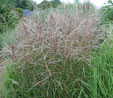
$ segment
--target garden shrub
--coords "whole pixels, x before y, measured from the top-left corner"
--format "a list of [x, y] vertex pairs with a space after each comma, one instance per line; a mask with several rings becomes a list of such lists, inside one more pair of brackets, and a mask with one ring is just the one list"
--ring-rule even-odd
[[18, 13], [15, 11], [13, 10], [15, 9], [10, 8], [9, 5], [5, 5], [1, 3], [0, 4], [0, 33], [6, 32], [8, 28], [9, 29], [15, 27], [15, 23], [16, 25], [19, 19], [20, 14], [21, 14], [22, 17], [22, 10], [21, 13]]
[[59, 7], [57, 6], [61, 4], [61, 2], [56, 0], [55, 2], [55, 0], [51, 1], [47, 1], [45, 0], [41, 2], [38, 6], [40, 8], [45, 9], [50, 8], [54, 8]]
[[5, 4], [9, 4], [15, 8], [20, 8], [25, 9], [34, 10], [37, 5], [33, 0], [4, 0]]
[[7, 30], [8, 29], [16, 27], [15, 26], [15, 24], [17, 24], [19, 19], [22, 18], [23, 14], [23, 12], [21, 8], [16, 8], [16, 9], [12, 6], [10, 6], [12, 5], [5, 2], [7, 1], [1, 0], [0, 3], [0, 33], [6, 32]]
[[23, 10], [20, 8], [16, 8], [16, 13], [17, 11], [20, 18], [23, 17]]
[[105, 4], [100, 10], [101, 16], [102, 14], [102, 19], [101, 19], [103, 24], [104, 24], [108, 23], [108, 25], [110, 21], [111, 23], [113, 20], [113, 1], [111, 0], [109, 0], [108, 3]]
[[9, 5], [11, 4], [6, 4], [5, 2], [1, 0], [0, 3], [0, 49], [1, 49], [3, 45], [2, 46], [2, 41], [3, 37], [2, 39], [3, 35], [2, 37], [3, 33], [9, 32], [10, 30], [15, 28], [18, 23], [18, 21], [22, 18], [23, 14], [23, 10], [21, 8], [17, 8], [15, 9], [11, 6]]

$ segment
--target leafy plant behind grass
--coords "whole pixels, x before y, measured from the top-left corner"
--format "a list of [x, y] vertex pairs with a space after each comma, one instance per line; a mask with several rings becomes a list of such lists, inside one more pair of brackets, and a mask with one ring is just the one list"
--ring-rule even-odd
[[15, 10], [16, 9], [12, 9], [14, 8], [10, 6], [12, 5], [6, 4], [5, 5], [4, 1], [1, 1], [0, 4], [0, 35], [1, 33], [5, 33], [9, 30], [7, 29], [11, 29], [15, 27], [16, 27], [16, 25], [21, 17], [23, 16], [23, 12], [21, 8], [20, 10], [19, 8]]
[[88, 78], [86, 77], [90, 76], [89, 72], [87, 71], [88, 67], [89, 64], [90, 66], [90, 53], [91, 53], [93, 49], [98, 48], [98, 42], [100, 39], [101, 33], [98, 32], [97, 27], [99, 20], [98, 16], [96, 12], [93, 14], [89, 12], [88, 11], [85, 15], [83, 11], [77, 11], [73, 14], [74, 13], [69, 12], [69, 10], [62, 10], [63, 13], [59, 13], [58, 11], [50, 13], [45, 20], [44, 22], [39, 13], [37, 17], [36, 17], [38, 22], [35, 22], [29, 19], [24, 22], [20, 22], [16, 34], [16, 42], [12, 44], [7, 44], [7, 46], [2, 51], [4, 56], [7, 56], [8, 60], [6, 71], [4, 78], [3, 88], [3, 96], [10, 98], [14, 97], [17, 98], [33, 98], [37, 97], [48, 98], [46, 97], [53, 98], [69, 98], [88, 97], [87, 93], [82, 93], [88, 89], [84, 87], [87, 85], [88, 86], [91, 86], [84, 82], [88, 82]]
[[112, 0], [108, 0], [108, 1], [100, 10], [100, 14], [102, 15], [101, 22], [102, 20], [102, 24], [108, 24], [113, 22], [113, 12], [112, 14], [113, 10], [113, 1]]
[[0, 0], [0, 51], [3, 47], [3, 43], [4, 35], [8, 35], [6, 33], [8, 32], [9, 35], [9, 32], [12, 32], [12, 29], [14, 29], [18, 23], [18, 22], [23, 16], [23, 10], [20, 8], [18, 8], [14, 9], [13, 6], [9, 5], [11, 4], [6, 3], [6, 1], [2, 0]]
[[43, 0], [39, 5], [38, 3], [38, 7], [44, 10], [44, 9], [55, 8], [57, 8], [60, 4], [61, 6], [61, 4], [60, 0], [55, 0], [49, 1]]

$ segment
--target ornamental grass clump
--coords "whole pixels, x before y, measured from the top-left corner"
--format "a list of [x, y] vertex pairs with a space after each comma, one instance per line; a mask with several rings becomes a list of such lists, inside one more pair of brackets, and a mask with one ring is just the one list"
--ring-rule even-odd
[[[61, 57], [66, 58], [73, 60], [77, 60], [78, 58], [82, 60], [83, 57], [85, 59], [88, 54], [97, 46], [99, 39], [101, 39], [101, 35], [99, 31], [96, 29], [98, 29], [97, 26], [99, 22], [99, 19], [97, 14], [95, 13], [93, 14], [87, 13], [87, 15], [83, 15], [82, 13], [76, 12], [72, 16], [69, 12], [69, 15], [68, 12], [64, 11], [64, 13], [62, 14], [51, 12], [48, 16], [44, 23], [42, 21], [41, 16], [38, 16], [36, 17], [38, 22], [35, 22], [29, 19], [23, 22], [21, 21], [17, 29], [16, 38], [15, 44], [7, 45], [7, 47], [5, 47], [4, 51], [8, 49], [10, 52], [6, 53], [13, 59], [17, 59], [17, 60], [22, 57], [26, 60], [30, 61], [28, 60], [31, 58], [32, 58], [31, 54], [37, 57], [37, 53], [43, 52], [41, 53], [43, 53], [47, 52], [48, 54], [51, 53], [58, 55]], [[26, 57], [29, 58], [29, 59], [25, 59]]]
[[[92, 53], [95, 49], [99, 47], [98, 43], [101, 38], [101, 34], [98, 30], [99, 19], [98, 16], [97, 12], [93, 13], [87, 12], [85, 15], [83, 11], [77, 11], [76, 10], [74, 14], [70, 12], [68, 11], [70, 10], [62, 10], [62, 12], [57, 12], [59, 11], [54, 12], [50, 12], [50, 13], [44, 21], [42, 17], [38, 13], [36, 17], [36, 21], [30, 20], [32, 19], [27, 19], [24, 21], [20, 21], [19, 25], [18, 25], [16, 34], [15, 35], [15, 42], [13, 43], [8, 43], [4, 49], [3, 50], [3, 55], [8, 57], [7, 58], [7, 64], [6, 73], [7, 73], [5, 77], [5, 89], [4, 91], [8, 98], [12, 98], [12, 96], [16, 98], [21, 98], [19, 97], [28, 98], [32, 97], [35, 98], [36, 96], [45, 98], [55, 98], [55, 97], [59, 98], [66, 97], [71, 98], [69, 97], [74, 97], [74, 98], [79, 96], [81, 89], [81, 84], [83, 88], [83, 84], [79, 81], [81, 79], [87, 81], [86, 74], [88, 74], [84, 71], [87, 69], [87, 65], [90, 65], [90, 53]], [[84, 97], [84, 93], [82, 96]]]

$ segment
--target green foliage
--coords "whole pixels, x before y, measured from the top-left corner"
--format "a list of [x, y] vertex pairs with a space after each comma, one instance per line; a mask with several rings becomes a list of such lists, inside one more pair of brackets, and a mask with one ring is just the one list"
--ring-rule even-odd
[[16, 8], [20, 8], [25, 9], [34, 10], [34, 9], [36, 5], [34, 1], [32, 0], [5, 0], [3, 1], [7, 4], [9, 4]]
[[7, 23], [9, 20], [9, 14], [11, 18], [10, 12], [7, 6], [5, 5], [0, 4], [1, 8], [0, 6], [0, 33], [1, 33], [6, 29], [8, 29], [3, 27], [7, 27]]
[[18, 14], [21, 18], [23, 15], [23, 10], [20, 8], [16, 8], [16, 12], [18, 12]]
[[[8, 28], [12, 28], [16, 26], [14, 25], [18, 22], [19, 18], [17, 13], [15, 13], [17, 12], [13, 10], [8, 8], [6, 5], [5, 8], [3, 4], [3, 8], [1, 5], [1, 8], [0, 15], [1, 13], [0, 18], [0, 33], [6, 32]], [[20, 15], [20, 14], [19, 13], [19, 15]]]
[[0, 51], [2, 48], [2, 39], [0, 35]]
[[89, 67], [88, 70], [89, 77], [88, 81], [89, 80], [86, 85], [83, 86], [88, 89], [83, 92], [88, 96], [90, 96], [87, 98], [112, 98], [113, 96], [113, 68], [112, 70], [113, 66], [113, 59], [112, 61], [113, 57], [113, 30], [112, 25], [109, 25], [109, 28], [107, 28], [103, 29], [107, 32], [107, 38], [104, 39], [107, 40], [103, 43], [102, 43], [100, 48], [94, 53], [92, 53], [92, 59], [91, 64], [93, 65]]
[[23, 14], [23, 10], [21, 8], [17, 8], [15, 9], [11, 6], [9, 5], [11, 4], [7, 4], [4, 0], [3, 1], [1, 0], [0, 3], [0, 49], [1, 49], [3, 45], [2, 44], [3, 39], [2, 41], [3, 37], [2, 39], [3, 35], [2, 37], [3, 33], [9, 32], [8, 31], [9, 29], [9, 31], [13, 28], [14, 29], [15, 28], [17, 23], [18, 23], [19, 19], [22, 18]]
[[[27, 63], [19, 68], [15, 67], [21, 64], [18, 63], [18, 64], [11, 63], [6, 69], [4, 85], [5, 85], [4, 94], [6, 96], [9, 98], [12, 98], [12, 96], [16, 98], [33, 98], [37, 97], [48, 98], [46, 97], [53, 98], [71, 98], [75, 98], [79, 95], [83, 85], [82, 84], [81, 80], [84, 76], [86, 73], [85, 74], [83, 70], [84, 70], [88, 67], [83, 64], [81, 62], [82, 66], [77, 65], [70, 61], [65, 59], [61, 58], [61, 62], [59, 62], [59, 66], [54, 67], [54, 65], [50, 67], [49, 68], [54, 72], [50, 78], [48, 76], [47, 80], [42, 80], [44, 81], [40, 82], [42, 78], [47, 78], [43, 75], [48, 75], [48, 72], [46, 72], [46, 68], [42, 66], [41, 68], [40, 63], [44, 64], [44, 62], [37, 63], [34, 67]], [[42, 55], [40, 55], [39, 60], [41, 56]], [[38, 84], [35, 86], [33, 85]], [[39, 84], [36, 83], [38, 83], [39, 81]]]
[[6, 32], [7, 30], [7, 29], [15, 27], [15, 25], [18, 21], [23, 15], [23, 12], [21, 8], [16, 8], [16, 10], [9, 5], [11, 4], [6, 3], [6, 2], [1, 0], [0, 3], [0, 33]]
[[43, 1], [37, 6], [43, 9], [52, 8], [54, 8], [59, 7], [57, 6], [61, 4], [60, 0], [47, 1], [45, 0]]
[[111, 0], [109, 0], [108, 3], [101, 8], [100, 11], [102, 15], [103, 22], [109, 21], [113, 21], [113, 1]]
[[91, 77], [93, 78], [89, 78], [89, 80], [88, 84], [90, 85], [89, 88], [86, 84], [87, 91], [85, 91], [86, 94], [92, 97], [87, 97], [89, 98], [112, 98], [113, 96], [113, 69], [112, 71], [113, 65], [113, 60], [112, 62], [113, 56], [113, 43], [109, 42], [111, 43], [108, 42], [106, 43], [104, 43], [99, 50], [99, 51], [94, 54], [93, 53], [92, 65], [94, 65], [90, 68], [89, 73], [91, 72]]

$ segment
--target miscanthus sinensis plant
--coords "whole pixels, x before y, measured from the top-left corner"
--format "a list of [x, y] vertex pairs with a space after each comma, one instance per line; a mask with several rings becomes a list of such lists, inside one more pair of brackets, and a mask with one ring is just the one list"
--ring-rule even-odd
[[16, 97], [17, 98], [29, 98], [33, 97], [33, 98], [37, 97], [50, 98], [56, 98], [54, 97], [61, 98], [63, 97], [66, 98], [82, 96], [86, 96], [83, 93], [81, 96], [81, 87], [83, 87], [83, 85], [80, 81], [80, 79], [87, 81], [86, 74], [88, 74], [84, 71], [87, 69], [87, 65], [90, 65], [90, 53], [92, 53], [95, 49], [99, 47], [99, 41], [102, 37], [101, 34], [98, 29], [100, 28], [98, 27], [99, 21], [99, 16], [97, 12], [91, 13], [90, 12], [84, 13], [83, 11], [77, 10], [73, 13], [72, 14], [69, 10], [63, 9], [61, 10], [63, 11], [51, 11], [44, 20], [40, 14], [36, 14], [36, 18], [35, 16], [34, 19], [27, 19], [24, 21], [20, 21], [15, 36], [15, 41], [12, 43], [7, 44], [5, 48], [3, 50], [3, 55], [7, 56], [8, 60], [5, 77], [4, 83], [5, 85], [4, 89], [5, 95], [3, 96], [8, 96], [8, 98]]

